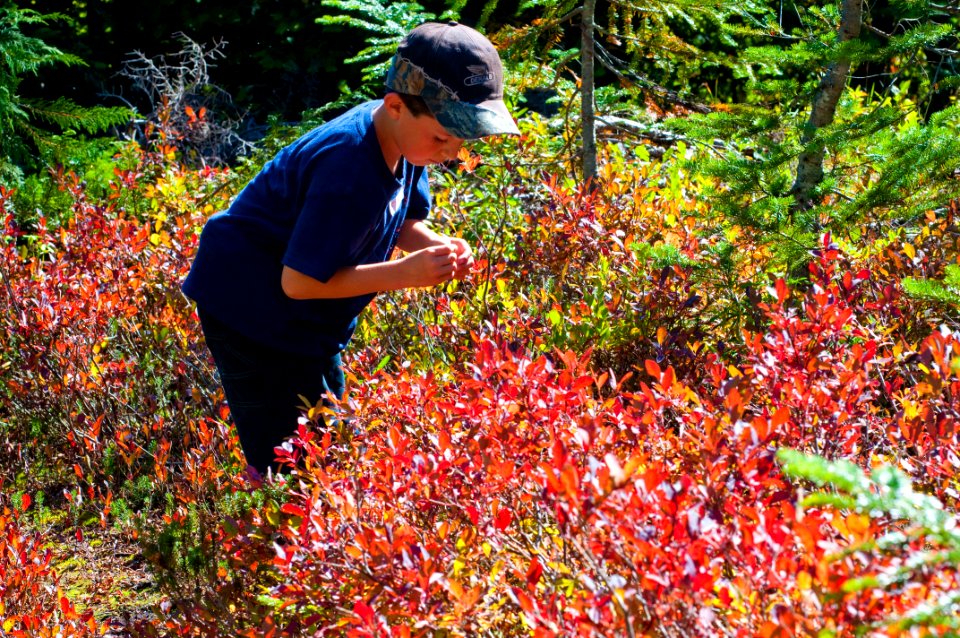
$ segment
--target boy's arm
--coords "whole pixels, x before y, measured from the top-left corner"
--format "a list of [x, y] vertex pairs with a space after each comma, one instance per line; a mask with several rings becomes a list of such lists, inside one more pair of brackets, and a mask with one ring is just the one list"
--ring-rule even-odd
[[458, 258], [454, 247], [447, 242], [414, 251], [399, 259], [378, 263], [346, 267], [336, 272], [326, 283], [286, 266], [283, 268], [281, 280], [282, 289], [287, 296], [293, 299], [343, 298], [404, 288], [428, 287], [450, 280], [455, 275]]
[[402, 224], [396, 246], [405, 252], [410, 253], [431, 246], [449, 244], [449, 238], [440, 235], [432, 230], [424, 221], [415, 219], [408, 219]]

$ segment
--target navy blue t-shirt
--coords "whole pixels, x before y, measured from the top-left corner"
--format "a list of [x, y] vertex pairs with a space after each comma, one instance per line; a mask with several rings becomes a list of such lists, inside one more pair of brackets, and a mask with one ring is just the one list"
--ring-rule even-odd
[[204, 225], [197, 254], [181, 290], [206, 312], [253, 340], [287, 352], [328, 356], [343, 349], [353, 333], [359, 313], [374, 298], [373, 294], [339, 299], [293, 300], [286, 296], [280, 284], [283, 265], [324, 282], [343, 267], [383, 262], [390, 257], [405, 219], [424, 219], [429, 211], [430, 197], [426, 171], [403, 160], [396, 176], [387, 166], [373, 126], [372, 112], [381, 102], [372, 100], [311, 131], [278, 153], [233, 201], [228, 210], [214, 215]]

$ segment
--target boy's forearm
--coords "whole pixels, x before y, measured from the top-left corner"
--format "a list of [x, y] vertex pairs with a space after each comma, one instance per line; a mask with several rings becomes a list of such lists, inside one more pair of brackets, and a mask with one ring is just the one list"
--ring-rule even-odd
[[406, 220], [402, 226], [398, 237], [397, 246], [404, 252], [409, 253], [429, 247], [446, 243], [445, 239], [440, 235], [432, 230], [423, 220]]
[[371, 264], [344, 267], [338, 271], [327, 281], [323, 282], [286, 266], [282, 270], [281, 284], [284, 294], [293, 299], [324, 299], [343, 298], [406, 288], [433, 286], [453, 278], [456, 268], [457, 258], [453, 248], [446, 243], [416, 251], [400, 259]]
[[399, 260], [374, 264], [355, 266], [344, 268], [334, 274], [326, 283], [287, 267], [283, 268], [281, 284], [286, 295], [294, 299], [344, 298], [404, 288]]

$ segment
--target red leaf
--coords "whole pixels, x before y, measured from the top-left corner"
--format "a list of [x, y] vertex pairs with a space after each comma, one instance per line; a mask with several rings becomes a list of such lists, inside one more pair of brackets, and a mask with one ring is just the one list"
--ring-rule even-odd
[[783, 304], [786, 300], [789, 294], [789, 290], [786, 283], [784, 279], [781, 278], [776, 281], [775, 285], [775, 289], [778, 303]]
[[529, 588], [533, 588], [539, 580], [543, 572], [543, 568], [536, 555], [531, 562], [530, 566], [526, 574], [526, 580]]
[[356, 614], [362, 619], [364, 623], [371, 624], [374, 618], [374, 610], [368, 605], [362, 601], [357, 601], [354, 606], [353, 611]]
[[729, 606], [733, 600], [727, 587], [721, 587], [718, 592], [718, 597], [721, 602], [724, 606]]
[[477, 525], [479, 518], [479, 512], [477, 508], [472, 505], [467, 505], [464, 509], [473, 524]]
[[497, 530], [502, 531], [506, 529], [510, 524], [512, 520], [512, 515], [509, 509], [503, 508], [499, 509], [495, 517], [494, 525]]
[[281, 508], [281, 512], [302, 518], [305, 518], [307, 515], [306, 511], [301, 507], [292, 503], [285, 503]]
[[772, 428], [774, 429], [778, 428], [789, 420], [790, 414], [789, 408], [785, 406], [781, 406], [773, 415], [771, 421]]

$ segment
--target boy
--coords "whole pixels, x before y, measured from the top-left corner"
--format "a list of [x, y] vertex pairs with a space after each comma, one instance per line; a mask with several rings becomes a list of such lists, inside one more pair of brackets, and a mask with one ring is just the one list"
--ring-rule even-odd
[[[247, 462], [261, 474], [275, 464], [274, 448], [295, 431], [301, 394], [314, 402], [328, 391], [342, 398], [345, 385], [339, 355], [352, 335], [359, 313], [379, 291], [432, 286], [467, 274], [473, 263], [471, 248], [463, 239], [436, 234], [424, 222], [431, 206], [426, 166], [454, 159], [465, 140], [518, 131], [503, 102], [502, 66], [496, 50], [484, 36], [469, 27], [454, 23], [426, 23], [410, 32], [399, 46], [388, 74], [384, 99], [363, 104], [312, 131], [279, 152], [243, 190], [227, 210], [210, 217], [203, 230], [198, 251], [182, 289], [196, 304], [204, 335], [215, 362]], [[389, 260], [395, 246], [406, 254], [400, 259]]]

